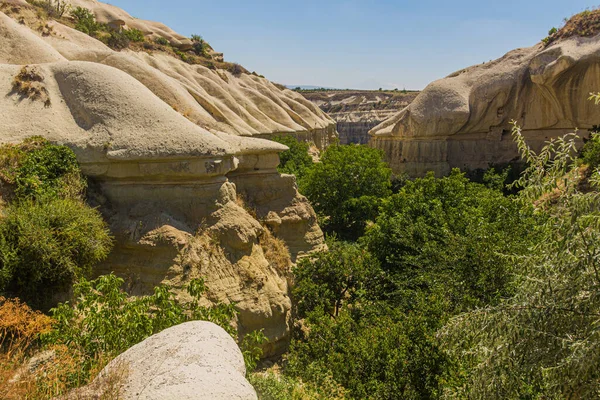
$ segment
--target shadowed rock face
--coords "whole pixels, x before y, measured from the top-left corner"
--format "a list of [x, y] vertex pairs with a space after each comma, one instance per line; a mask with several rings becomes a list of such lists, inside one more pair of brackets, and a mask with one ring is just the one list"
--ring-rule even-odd
[[441, 176], [455, 167], [470, 169], [486, 168], [491, 164], [504, 163], [518, 160], [517, 149], [511, 138], [511, 120], [515, 120], [523, 127], [525, 136], [534, 149], [540, 148], [546, 140], [569, 132], [578, 127], [583, 135], [595, 125], [600, 124], [600, 112], [588, 99], [590, 92], [600, 89], [600, 38], [572, 38], [554, 43], [546, 48], [540, 44], [530, 48], [514, 50], [498, 60], [464, 69], [431, 84], [405, 109], [370, 131], [370, 145], [383, 150], [394, 172], [406, 172], [413, 176], [421, 176], [431, 169]]
[[419, 92], [390, 91], [348, 91], [307, 91], [302, 93], [305, 97], [336, 121], [340, 144], [367, 144], [369, 139], [368, 131], [410, 104]]
[[[288, 293], [288, 271], [281, 270], [268, 259], [263, 247], [267, 228], [287, 243], [292, 259], [324, 247], [324, 240], [313, 210], [305, 198], [298, 193], [293, 177], [278, 174], [279, 153], [287, 148], [283, 145], [256, 137], [279, 133], [317, 136], [325, 146], [329, 140], [318, 132], [331, 132], [332, 122], [317, 107], [292, 91], [282, 91], [265, 79], [249, 75], [233, 76], [227, 72], [186, 64], [165, 54], [137, 53], [129, 50], [117, 53], [87, 35], [54, 22], [52, 35], [43, 36], [0, 11], [0, 109], [0, 143], [14, 143], [35, 135], [43, 136], [53, 142], [67, 145], [74, 150], [83, 171], [91, 180], [90, 201], [102, 211], [115, 237], [115, 247], [108, 260], [97, 268], [96, 274], [115, 272], [125, 278], [132, 294], [148, 294], [158, 284], [169, 284], [185, 298], [184, 288], [191, 279], [203, 277], [208, 287], [207, 302], [235, 302], [239, 313], [238, 327], [241, 334], [263, 328], [269, 341], [265, 346], [266, 356], [282, 352], [289, 338], [291, 302]], [[14, 89], [13, 82], [20, 76], [33, 80], [42, 97], [36, 99]], [[35, 10], [18, 2], [2, 9], [15, 18], [35, 18]], [[240, 192], [246, 197], [248, 210], [238, 205]], [[257, 209], [256, 216], [248, 209]]]

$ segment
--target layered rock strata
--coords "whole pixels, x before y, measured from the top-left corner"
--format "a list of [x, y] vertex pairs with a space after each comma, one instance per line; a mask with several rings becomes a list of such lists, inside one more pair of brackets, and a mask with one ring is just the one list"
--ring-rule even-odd
[[464, 69], [431, 84], [406, 108], [370, 131], [370, 145], [383, 150], [389, 163], [396, 173], [405, 172], [413, 176], [420, 176], [431, 170], [440, 175], [446, 174], [454, 167], [466, 169], [486, 168], [493, 164], [501, 164], [519, 160], [518, 152], [511, 136], [511, 120], [515, 120], [522, 127], [528, 143], [535, 149], [542, 147], [545, 141], [572, 131], [576, 127], [583, 136], [600, 123], [600, 110], [588, 100], [590, 92], [600, 89], [600, 37], [589, 38], [574, 37], [556, 42], [546, 48], [542, 43], [530, 48], [515, 50], [494, 61]]
[[394, 91], [306, 91], [301, 93], [336, 121], [337, 130], [339, 134], [340, 144], [367, 144], [369, 139], [368, 131], [406, 107], [417, 96], [418, 92]]
[[[158, 284], [169, 284], [177, 291], [194, 278], [203, 277], [209, 289], [206, 302], [234, 302], [239, 313], [238, 326], [240, 334], [262, 328], [270, 341], [265, 345], [266, 356], [282, 352], [289, 338], [291, 302], [288, 293], [288, 271], [270, 260], [265, 249], [271, 233], [287, 242], [292, 258], [323, 248], [324, 242], [313, 211], [305, 198], [298, 194], [293, 177], [277, 174], [278, 153], [287, 148], [275, 142], [252, 137], [277, 131], [302, 135], [309, 130], [302, 123], [328, 129], [328, 119], [308, 102], [290, 91], [283, 92], [264, 79], [250, 75], [234, 76], [226, 72], [189, 65], [164, 54], [141, 54], [128, 51], [117, 53], [84, 34], [54, 22], [52, 35], [44, 36], [0, 12], [0, 93], [0, 143], [17, 142], [37, 134], [73, 149], [84, 173], [90, 178], [90, 201], [101, 208], [115, 237], [115, 247], [108, 260], [96, 270], [97, 274], [114, 272], [126, 278], [129, 290], [136, 294], [147, 294]], [[30, 9], [11, 6], [11, 14], [29, 17]], [[245, 206], [240, 200], [241, 192], [246, 199]]]

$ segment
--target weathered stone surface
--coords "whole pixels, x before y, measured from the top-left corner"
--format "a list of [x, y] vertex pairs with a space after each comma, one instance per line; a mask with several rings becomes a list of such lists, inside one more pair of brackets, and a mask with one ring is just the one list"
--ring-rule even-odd
[[417, 96], [418, 92], [392, 91], [334, 91], [329, 90], [325, 91], [309, 91], [301, 93], [336, 121], [339, 138], [341, 144], [355, 143], [360, 144], [366, 144], [369, 139], [368, 131], [407, 106]]
[[258, 399], [255, 391], [245, 378], [245, 368], [242, 354], [233, 339], [221, 328], [209, 322], [194, 321], [179, 325], [165, 330], [130, 348], [106, 366], [93, 383], [85, 388], [77, 390], [64, 399], [93, 398], [105, 388], [113, 383], [108, 383], [108, 379], [117, 380], [119, 397], [124, 400], [202, 400], [251, 400]]
[[[285, 240], [295, 256], [323, 248], [323, 236], [311, 207], [298, 193], [293, 178], [279, 175], [276, 170], [279, 160], [278, 153], [287, 148], [280, 144], [255, 137], [280, 132], [298, 135], [319, 135], [330, 132], [333, 123], [316, 106], [292, 91], [282, 91], [265, 79], [250, 75], [234, 76], [225, 71], [215, 71], [196, 65], [189, 65], [167, 55], [112, 51], [100, 42], [84, 34], [57, 23], [52, 23], [54, 33], [46, 36], [17, 23], [0, 11], [0, 93], [0, 143], [17, 142], [37, 134], [73, 148], [85, 174], [91, 178], [90, 200], [104, 215], [116, 240], [114, 249], [107, 261], [96, 270], [96, 274], [115, 272], [124, 277], [133, 294], [149, 294], [158, 284], [169, 284], [185, 299], [184, 287], [191, 279], [203, 277], [209, 289], [205, 302], [233, 302], [239, 312], [239, 334], [262, 328], [269, 340], [265, 346], [265, 356], [282, 352], [289, 339], [290, 301], [286, 271], [280, 271], [267, 259], [261, 245], [267, 228], [256, 220], [270, 212], [280, 220], [268, 224], [275, 235]], [[47, 101], [33, 99], [13, 89], [13, 82], [23, 69], [36, 75], [36, 85], [43, 89]], [[258, 217], [237, 205], [238, 189], [257, 198]], [[24, 5], [15, 12], [12, 5], [0, 9], [11, 13], [12, 17], [36, 18], [35, 11]], [[90, 0], [77, 2], [86, 5]]]
[[531, 48], [514, 50], [498, 60], [464, 69], [429, 85], [407, 108], [370, 131], [371, 138], [370, 145], [382, 149], [395, 172], [406, 172], [416, 177], [432, 170], [441, 175], [456, 167], [471, 169], [486, 168], [491, 164], [505, 163], [518, 159], [518, 152], [510, 134], [510, 121], [515, 120], [522, 126], [526, 138], [534, 149], [540, 148], [546, 140], [579, 128], [583, 135], [600, 121], [600, 111], [588, 100], [589, 92], [600, 88], [600, 36], [589, 38], [574, 37], [554, 43], [546, 48], [541, 43]]

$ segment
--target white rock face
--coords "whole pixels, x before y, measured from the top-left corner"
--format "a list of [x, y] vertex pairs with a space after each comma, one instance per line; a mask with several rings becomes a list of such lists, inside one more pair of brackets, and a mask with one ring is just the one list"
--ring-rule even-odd
[[578, 127], [583, 136], [599, 123], [599, 109], [588, 99], [590, 91], [596, 91], [600, 86], [600, 35], [591, 38], [573, 37], [555, 42], [546, 48], [542, 43], [530, 48], [513, 50], [497, 60], [464, 69], [432, 83], [406, 108], [370, 131], [370, 145], [383, 151], [393, 170], [397, 173], [405, 172], [413, 176], [420, 176], [431, 170], [442, 176], [455, 167], [468, 169], [487, 168], [491, 164], [500, 164], [519, 160], [518, 149], [511, 136], [511, 120], [516, 120], [522, 128], [526, 139], [535, 150], [539, 150], [547, 140], [561, 136]]
[[247, 400], [258, 399], [255, 391], [245, 378], [245, 368], [242, 353], [232, 338], [220, 327], [209, 322], [195, 321], [173, 327], [159, 333], [134, 346], [111, 362], [101, 373], [91, 386], [99, 385], [116, 368], [127, 370], [125, 378], [121, 384], [120, 398], [127, 400], [184, 400], [189, 399], [202, 400], [231, 400], [240, 399]]

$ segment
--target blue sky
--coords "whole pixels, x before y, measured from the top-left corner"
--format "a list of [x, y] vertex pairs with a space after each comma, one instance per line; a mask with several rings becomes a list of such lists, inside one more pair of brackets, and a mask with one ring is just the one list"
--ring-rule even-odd
[[218, 51], [224, 52], [226, 61], [237, 62], [277, 83], [363, 89], [391, 88], [422, 89], [430, 82], [467, 66], [497, 58], [514, 48], [531, 46], [540, 41], [552, 26], [560, 27], [564, 18], [598, 4], [582, 0], [483, 0], [429, 0], [407, 1], [375, 0], [253, 0], [238, 1], [158, 0], [110, 0], [111, 4], [121, 7], [135, 17], [163, 22], [183, 35], [200, 34]]

